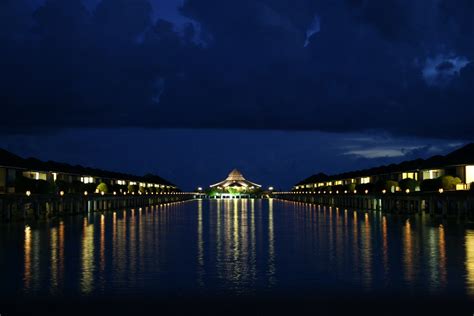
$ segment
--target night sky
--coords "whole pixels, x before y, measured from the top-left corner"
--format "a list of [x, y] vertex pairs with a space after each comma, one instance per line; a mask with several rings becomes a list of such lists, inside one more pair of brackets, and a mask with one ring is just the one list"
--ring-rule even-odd
[[316, 172], [341, 172], [414, 158], [446, 153], [473, 139], [474, 55], [474, 2], [470, 0], [333, 0], [329, 1], [285, 0], [0, 0], [0, 105], [0, 146], [17, 154], [139, 174], [155, 172], [187, 190], [211, 184], [223, 179], [232, 168], [239, 168], [251, 181], [284, 189]]

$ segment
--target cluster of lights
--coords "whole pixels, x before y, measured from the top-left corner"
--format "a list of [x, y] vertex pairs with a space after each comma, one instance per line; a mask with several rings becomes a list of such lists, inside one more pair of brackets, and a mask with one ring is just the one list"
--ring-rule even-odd
[[[324, 194], [328, 193], [332, 195], [333, 191], [320, 191], [314, 192], [302, 191], [298, 192], [296, 191], [293, 191], [289, 192], [275, 192], [275, 194], [316, 194], [314, 193], [321, 194], [321, 193]], [[444, 190], [443, 188], [439, 188], [438, 191], [440, 194], [444, 192]], [[405, 191], [405, 193], [409, 194], [411, 191], [408, 187]], [[386, 194], [388, 190], [384, 189], [381, 192], [382, 194]], [[363, 191], [365, 192], [363, 193], [368, 194], [369, 192], [369, 190], [367, 189]], [[343, 190], [344, 194], [347, 194], [348, 192], [347, 190]], [[339, 194], [339, 190], [336, 190], [335, 193], [338, 194]], [[357, 190], [354, 190], [353, 193], [356, 194], [357, 194]]]

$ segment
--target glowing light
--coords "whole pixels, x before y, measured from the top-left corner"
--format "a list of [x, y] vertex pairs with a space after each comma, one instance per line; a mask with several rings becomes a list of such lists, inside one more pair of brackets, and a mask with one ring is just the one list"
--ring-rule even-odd
[[88, 194], [88, 192], [86, 191], [84, 191], [84, 196], [87, 196]]
[[115, 191], [114, 190], [113, 195], [117, 195], [117, 192]]
[[405, 192], [408, 194], [410, 193], [410, 189], [407, 188]]
[[368, 190], [366, 188], [365, 193], [366, 194], [368, 194]]
[[60, 191], [60, 196], [64, 196], [65, 192], [64, 191]]
[[203, 190], [202, 187], [198, 187], [197, 189], [198, 191], [202, 191]]
[[104, 196], [105, 192], [103, 191], [102, 190], [101, 195]]
[[270, 191], [273, 191], [274, 189], [271, 185], [269, 188]]
[[386, 194], [386, 190], [384, 188], [382, 191], [383, 194]]
[[343, 192], [346, 194], [349, 192], [346, 190]]
[[96, 189], [95, 192], [96, 193], [98, 194], [99, 193], [99, 189]]
[[444, 192], [444, 189], [442, 188], [441, 187], [438, 191], [440, 194]]
[[339, 194], [339, 191], [337, 189], [336, 194]]
[[357, 190], [354, 190], [354, 194], [358, 193], [357, 192]]
[[26, 191], [26, 194], [28, 197], [31, 196], [31, 191]]

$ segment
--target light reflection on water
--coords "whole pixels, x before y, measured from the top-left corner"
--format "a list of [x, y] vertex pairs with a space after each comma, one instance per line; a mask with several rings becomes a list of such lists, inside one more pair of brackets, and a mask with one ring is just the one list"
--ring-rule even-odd
[[436, 223], [425, 216], [408, 217], [273, 200], [199, 200], [140, 209], [90, 214], [84, 217], [70, 217], [46, 223], [26, 225], [14, 224], [0, 231], [0, 245], [18, 244], [22, 247], [5, 246], [0, 249], [2, 257], [8, 257], [7, 266], [1, 273], [0, 293], [34, 295], [81, 295], [86, 296], [147, 294], [152, 295], [173, 294], [252, 294], [277, 292], [352, 293], [368, 292], [383, 293], [389, 291], [413, 295], [446, 293], [474, 297], [474, 230], [457, 223]]

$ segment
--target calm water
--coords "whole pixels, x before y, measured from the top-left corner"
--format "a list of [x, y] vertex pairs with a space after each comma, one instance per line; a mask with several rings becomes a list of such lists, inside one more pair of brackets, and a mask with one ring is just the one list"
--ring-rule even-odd
[[380, 212], [355, 211], [273, 200], [250, 200], [200, 201], [197, 200], [158, 207], [90, 214], [86, 217], [71, 217], [40, 224], [16, 224], [2, 225], [0, 232], [0, 293], [2, 297], [73, 296], [96, 297], [116, 297], [140, 295], [155, 297], [171, 297], [195, 295], [256, 295], [337, 293], [347, 295], [373, 294], [434, 295], [454, 295], [467, 298], [474, 297], [474, 230], [463, 224], [434, 222], [421, 216], [407, 217], [384, 215]]

